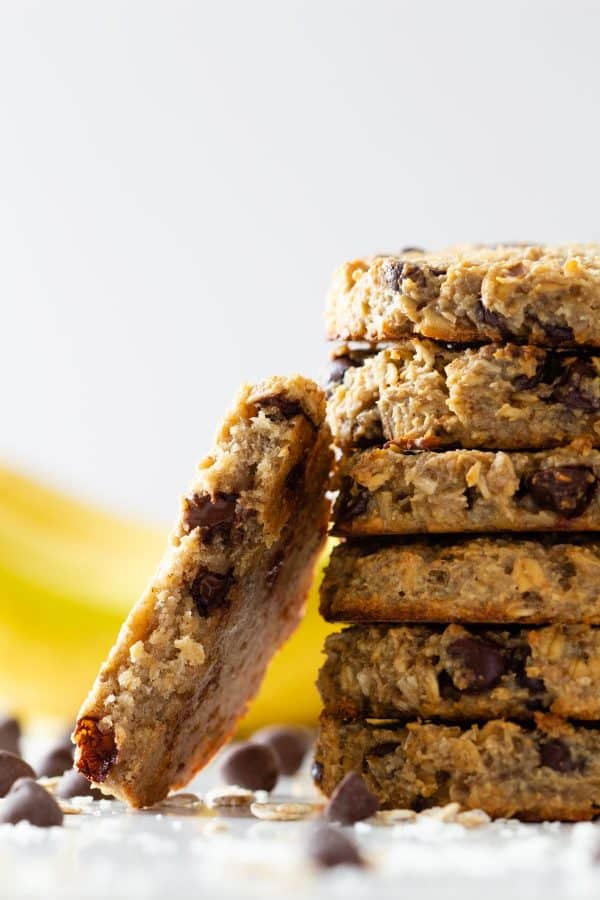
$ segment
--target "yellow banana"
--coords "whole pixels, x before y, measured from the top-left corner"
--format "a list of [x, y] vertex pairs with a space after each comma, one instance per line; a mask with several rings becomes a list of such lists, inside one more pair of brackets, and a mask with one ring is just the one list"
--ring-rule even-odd
[[[26, 718], [44, 716], [71, 720], [89, 687], [125, 616], [160, 560], [166, 539], [165, 531], [117, 518], [46, 487], [10, 469], [0, 466], [0, 704]], [[252, 706], [242, 728], [245, 733], [271, 721], [315, 723], [320, 705], [314, 684], [324, 635], [331, 630], [318, 617], [318, 591], [315, 583], [310, 593], [306, 618], [294, 636], [272, 662], [260, 694]]]

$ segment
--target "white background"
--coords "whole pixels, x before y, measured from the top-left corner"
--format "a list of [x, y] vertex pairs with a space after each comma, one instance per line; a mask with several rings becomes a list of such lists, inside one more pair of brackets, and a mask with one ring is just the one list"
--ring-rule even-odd
[[20, 2], [0, 2], [0, 457], [114, 509], [168, 521], [196, 460], [207, 451], [215, 424], [239, 382], [282, 371], [318, 375], [327, 353], [322, 338], [322, 299], [332, 267], [350, 256], [412, 244], [432, 247], [460, 240], [600, 240], [598, 127], [600, 3], [569, 1], [331, 2], [211, 2]]

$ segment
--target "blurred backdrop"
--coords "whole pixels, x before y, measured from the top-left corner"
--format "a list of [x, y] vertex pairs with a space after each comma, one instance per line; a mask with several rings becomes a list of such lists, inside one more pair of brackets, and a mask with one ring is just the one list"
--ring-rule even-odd
[[[431, 247], [461, 240], [598, 240], [597, 114], [599, 4], [580, 0], [414, 2], [333, 0], [229, 2], [55, 0], [51, 3], [6, 0], [0, 6], [0, 256], [2, 421], [0, 440], [0, 699], [25, 711], [70, 714], [126, 610], [151, 572], [181, 492], [238, 383], [279, 371], [318, 375], [328, 354], [322, 338], [322, 299], [332, 267], [347, 257], [411, 244]], [[317, 707], [312, 685], [320, 638], [315, 612], [298, 641], [277, 664], [308, 698], [288, 715], [309, 718]]]

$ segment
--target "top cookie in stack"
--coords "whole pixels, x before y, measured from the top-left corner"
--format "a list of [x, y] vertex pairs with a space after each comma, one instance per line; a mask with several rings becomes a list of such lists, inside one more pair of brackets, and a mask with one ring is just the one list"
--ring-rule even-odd
[[[319, 684], [325, 707], [315, 769], [318, 784], [329, 794], [349, 769], [358, 769], [382, 804], [421, 808], [452, 801], [499, 815], [529, 819], [593, 817], [600, 808], [600, 729], [584, 729], [570, 719], [598, 719], [594, 696], [600, 689], [600, 619], [596, 582], [600, 560], [600, 428], [600, 338], [600, 245], [552, 247], [507, 245], [494, 247], [462, 246], [431, 255], [415, 249], [348, 263], [336, 271], [327, 306], [328, 336], [343, 343], [334, 350], [328, 416], [339, 452], [334, 532], [346, 539], [335, 550], [322, 587], [322, 610], [327, 619], [354, 624], [342, 635], [329, 638]], [[536, 632], [523, 627], [525, 623], [547, 626]], [[371, 719], [390, 718], [384, 728]]]

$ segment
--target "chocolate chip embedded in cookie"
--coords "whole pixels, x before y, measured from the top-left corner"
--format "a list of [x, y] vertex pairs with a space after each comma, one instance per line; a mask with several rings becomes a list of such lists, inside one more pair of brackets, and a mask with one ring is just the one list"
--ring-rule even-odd
[[85, 775], [136, 807], [149, 805], [164, 798], [170, 789], [185, 785], [227, 740], [258, 688], [270, 658], [295, 627], [301, 615], [316, 558], [324, 540], [328, 511], [325, 489], [331, 463], [330, 436], [325, 421], [325, 395], [311, 382], [298, 376], [291, 378], [274, 377], [256, 386], [242, 388], [235, 407], [220, 428], [212, 454], [199, 465], [198, 472], [185, 498], [167, 553], [152, 583], [133, 609], [80, 714], [75, 733], [77, 748], [76, 764]]
[[322, 772], [320, 787], [326, 795], [331, 795], [348, 772], [360, 771], [368, 789], [376, 795], [383, 809], [405, 808], [421, 810], [454, 802], [467, 809], [480, 809], [493, 817], [514, 817], [529, 821], [552, 819], [571, 821], [594, 819], [600, 813], [600, 729], [573, 725], [557, 717], [536, 713], [534, 728], [497, 718], [480, 725], [466, 723], [457, 725], [411, 722], [392, 725], [362, 722], [346, 722], [323, 716], [315, 755]]
[[348, 536], [398, 534], [516, 531], [600, 531], [600, 499], [596, 488], [600, 472], [600, 453], [584, 440], [554, 450], [521, 452], [462, 450], [435, 452], [402, 453], [393, 447], [357, 452], [341, 459], [339, 467], [340, 494], [334, 512], [336, 534]]
[[332, 385], [328, 408], [328, 418], [335, 441], [344, 450], [391, 442], [403, 449], [430, 449], [454, 447], [509, 450], [550, 448], [560, 446], [578, 438], [585, 438], [595, 445], [600, 444], [600, 357], [587, 354], [581, 356], [529, 346], [490, 344], [475, 348], [459, 348], [414, 338], [365, 356], [361, 361], [345, 368], [337, 384]]
[[486, 247], [475, 245], [450, 248], [436, 253], [406, 253], [355, 260], [339, 267], [334, 274], [327, 300], [326, 325], [329, 338], [372, 342], [395, 340], [417, 335], [448, 342], [512, 341], [544, 346], [600, 346], [600, 249], [599, 245], [545, 246], [509, 244]]
[[553, 625], [536, 629], [476, 628], [453, 624], [446, 626], [401, 625], [355, 626], [329, 636], [325, 643], [325, 662], [319, 674], [318, 685], [326, 712], [334, 717], [379, 719], [417, 717], [434, 718], [450, 721], [478, 720], [501, 717], [525, 721], [536, 711], [549, 711], [560, 716], [589, 721], [600, 719], [600, 628], [583, 625]]

